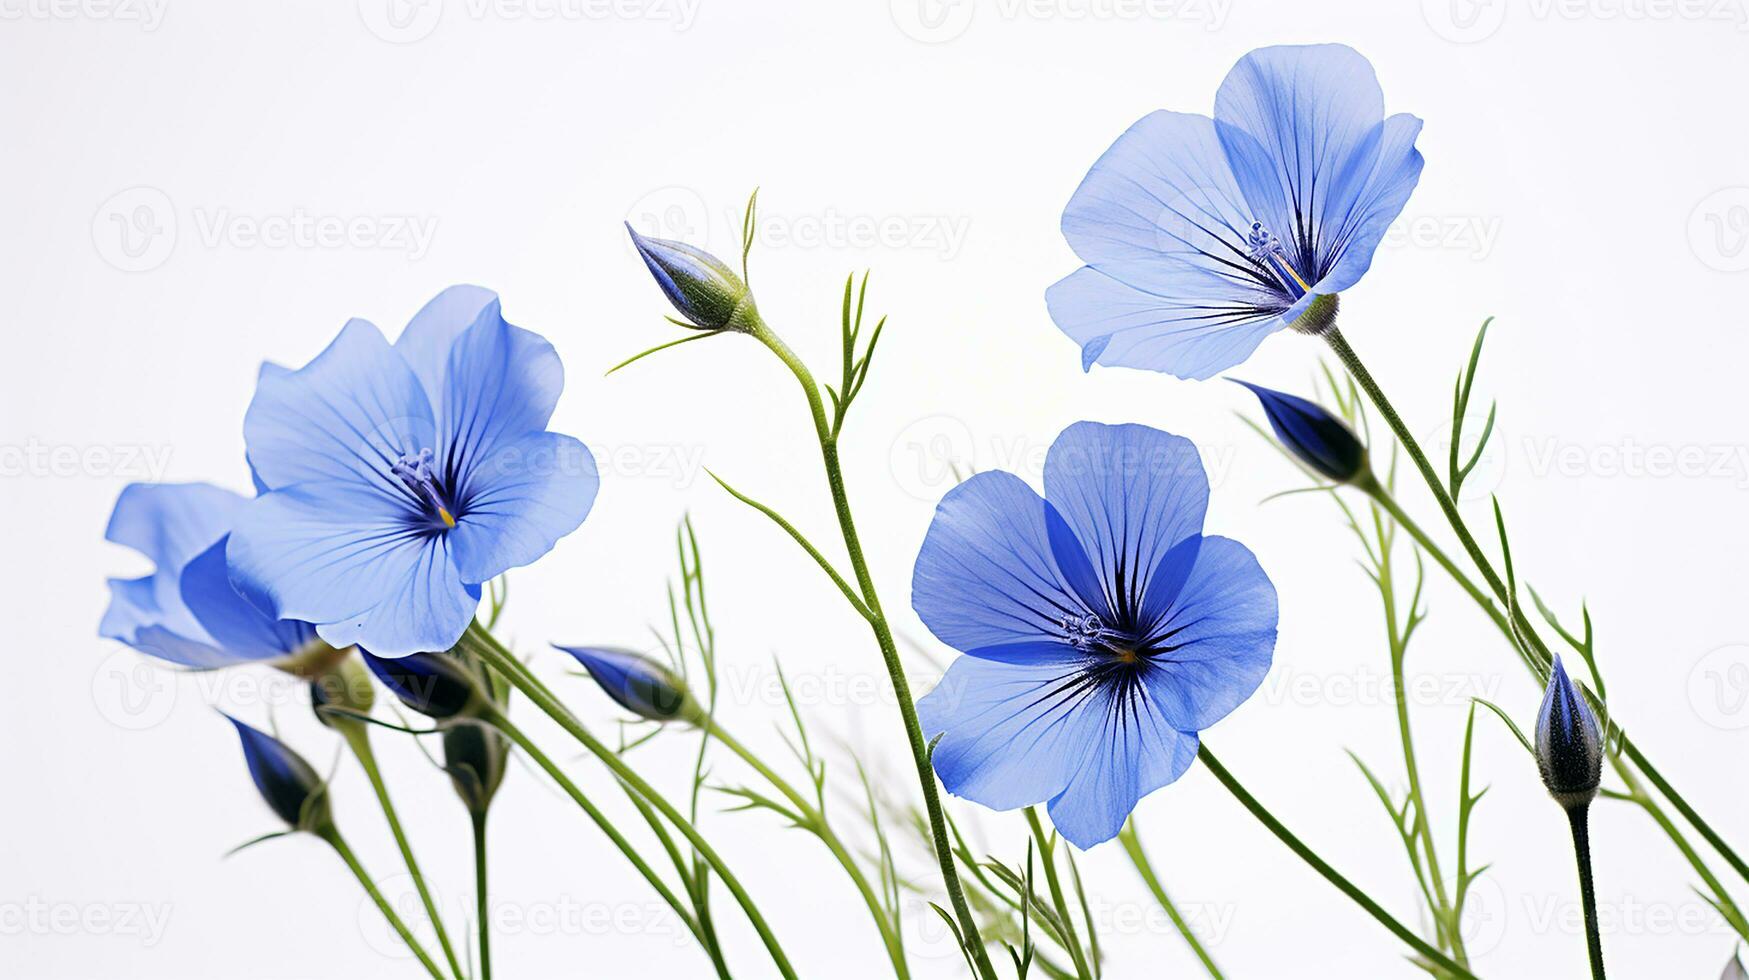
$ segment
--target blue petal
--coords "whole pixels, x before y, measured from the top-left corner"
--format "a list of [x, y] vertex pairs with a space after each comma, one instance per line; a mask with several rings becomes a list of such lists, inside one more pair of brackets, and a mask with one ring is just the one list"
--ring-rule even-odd
[[955, 660], [938, 685], [916, 703], [925, 738], [943, 735], [933, 751], [933, 764], [948, 792], [1002, 811], [1043, 802], [1060, 793], [1077, 770], [1101, 724], [1102, 699], [1095, 690], [1078, 683], [1082, 664], [1070, 661], [1047, 663], [1004, 663], [966, 655]]
[[[1045, 496], [1078, 538], [1099, 577], [1106, 604], [1122, 622], [1145, 623], [1172, 600], [1176, 587], [1151, 588], [1158, 568], [1168, 579], [1180, 581], [1189, 567], [1188, 557], [1200, 535], [1208, 500], [1208, 481], [1195, 446], [1186, 439], [1145, 426], [1078, 422], [1064, 430], [1049, 449], [1044, 468]], [[1186, 545], [1173, 563], [1165, 560], [1180, 544]]]
[[587, 516], [599, 487], [597, 468], [590, 450], [575, 438], [555, 433], [535, 432], [503, 445], [475, 466], [462, 515], [449, 537], [457, 570], [464, 582], [483, 583], [511, 568], [529, 564], [548, 552], [560, 538], [576, 529]]
[[1092, 611], [1076, 592], [1062, 565], [1076, 565], [1076, 549], [1054, 546], [1053, 537], [1069, 539], [1065, 532], [1052, 536], [1050, 524], [1061, 520], [1039, 495], [1013, 474], [996, 471], [975, 475], [948, 493], [938, 507], [915, 564], [911, 603], [919, 616], [939, 640], [963, 652], [990, 659], [1034, 663], [1076, 662], [1081, 655], [1067, 643], [1063, 622], [1077, 622]]
[[1131, 687], [1132, 694], [1120, 697], [1111, 686], [1087, 683], [1078, 664], [1010, 664], [963, 656], [954, 662], [940, 684], [917, 704], [925, 736], [942, 735], [932, 755], [935, 768], [948, 792], [1002, 811], [1049, 800], [1051, 818], [1064, 837], [1083, 849], [1115, 836], [1141, 796], [1179, 777], [1195, 757], [1196, 735], [1174, 731], [1158, 714], [1145, 687]]
[[[1268, 317], [1253, 318], [1237, 307], [1222, 310], [1222, 297], [1140, 291], [1091, 266], [1082, 268], [1051, 286], [1046, 295], [1049, 312], [1059, 329], [1082, 346], [1084, 370], [1095, 364], [1165, 372], [1187, 380], [1206, 380], [1244, 361], [1268, 335], [1284, 327], [1304, 309], [1300, 304]], [[1207, 283], [1191, 282], [1193, 289]]]
[[373, 325], [361, 320], [352, 320], [320, 355], [295, 373], [264, 369], [244, 423], [248, 459], [264, 486], [276, 488], [309, 481], [343, 480], [375, 486], [383, 495], [416, 504], [411, 493], [390, 468], [399, 457], [437, 446], [434, 416], [418, 378]]
[[419, 378], [431, 405], [437, 406], [442, 403], [450, 354], [456, 338], [465, 330], [483, 319], [499, 318], [499, 298], [493, 291], [473, 285], [456, 285], [445, 289], [416, 313], [393, 346]]
[[1151, 660], [1143, 676], [1161, 715], [1173, 728], [1198, 732], [1219, 721], [1255, 692], [1270, 668], [1276, 637], [1278, 605], [1275, 589], [1251, 552], [1239, 543], [1223, 537], [1203, 537], [1191, 572], [1168, 612], [1154, 630], [1154, 645], [1165, 651]]
[[[215, 543], [184, 568], [180, 585], [182, 597], [187, 607], [224, 653], [226, 663], [273, 659], [296, 653], [314, 637], [314, 631], [304, 622], [275, 620], [260, 610], [232, 586], [226, 559], [228, 537]], [[223, 666], [222, 662], [200, 666]]]
[[445, 535], [433, 533], [404, 504], [354, 480], [293, 484], [265, 495], [251, 504], [232, 534], [227, 552], [232, 578], [241, 593], [264, 600], [271, 616], [314, 623], [321, 638], [338, 649], [358, 643], [386, 658], [451, 648], [478, 607], [479, 588], [461, 580]]
[[1196, 733], [1176, 730], [1164, 720], [1146, 686], [1135, 686], [1122, 693], [1108, 692], [1098, 713], [1089, 717], [1099, 726], [1087, 735], [1088, 749], [1067, 786], [1047, 806], [1051, 821], [1063, 838], [1083, 850], [1116, 837], [1141, 798], [1181, 777], [1194, 760], [1200, 743]]
[[1326, 274], [1313, 288], [1318, 292], [1333, 293], [1349, 288], [1363, 276], [1390, 225], [1401, 212], [1416, 185], [1423, 166], [1423, 156], [1413, 145], [1422, 127], [1422, 120], [1405, 113], [1386, 118], [1379, 129], [1377, 153], [1356, 160], [1354, 178], [1361, 184], [1348, 205], [1332, 228], [1325, 229], [1324, 238], [1333, 251]]
[[1347, 45], [1326, 44], [1262, 48], [1243, 57], [1223, 82], [1216, 96], [1215, 121], [1237, 182], [1253, 211], [1282, 239], [1294, 268], [1310, 279], [1314, 292], [1333, 293], [1353, 284], [1364, 271], [1386, 227], [1404, 205], [1420, 171], [1420, 156], [1412, 147], [1420, 123], [1404, 116], [1385, 122], [1383, 95], [1370, 63]]
[[1084, 347], [1084, 362], [1165, 370], [1181, 376], [1208, 376], [1238, 361], [1211, 368], [1201, 364], [1211, 358], [1246, 356], [1267, 333], [1280, 327], [1294, 296], [1249, 258], [1246, 238], [1253, 221], [1265, 216], [1240, 191], [1212, 119], [1158, 110], [1134, 124], [1094, 163], [1065, 210], [1061, 227], [1067, 240], [1089, 267], [1057, 284], [1047, 296], [1054, 321]]
[[461, 513], [470, 510], [474, 495], [485, 492], [495, 477], [489, 468], [501, 462], [500, 452], [531, 434], [544, 431], [564, 384], [562, 364], [550, 343], [538, 335], [510, 325], [495, 314], [494, 305], [472, 326], [457, 336], [449, 352], [438, 416], [443, 480], [450, 489]]
[[184, 566], [228, 531], [247, 500], [233, 492], [205, 484], [133, 484], [121, 491], [106, 531], [107, 540], [135, 549], [157, 566], [151, 575], [134, 580], [111, 579], [112, 598], [98, 629], [101, 636], [122, 641], [146, 653], [191, 666], [205, 666], [213, 658], [223, 656], [181, 599], [180, 579]]

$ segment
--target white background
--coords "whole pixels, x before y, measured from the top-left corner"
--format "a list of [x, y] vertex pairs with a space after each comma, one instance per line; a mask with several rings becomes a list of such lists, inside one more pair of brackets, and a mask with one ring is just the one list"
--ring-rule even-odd
[[[675, 334], [620, 222], [732, 252], [739, 205], [757, 184], [765, 206], [753, 277], [767, 319], [818, 366], [834, 363], [838, 293], [846, 272], [872, 267], [871, 306], [892, 318], [875, 373], [844, 437], [849, 481], [885, 600], [903, 632], [943, 656], [908, 609], [909, 569], [952, 460], [1036, 477], [1044, 446], [1072, 420], [1145, 421], [1197, 440], [1216, 486], [1208, 526], [1256, 550], [1283, 597], [1277, 664], [1257, 696], [1206, 735], [1231, 768], [1311, 843], [1409, 922], [1418, 916], [1402, 849], [1344, 747], [1402, 786], [1378, 605], [1333, 507], [1315, 495], [1258, 503], [1300, 479], [1234, 418], [1256, 406], [1235, 386], [1079, 366], [1076, 349], [1048, 321], [1042, 290], [1077, 264], [1055, 229], [1061, 207], [1091, 161], [1134, 119], [1157, 107], [1204, 112], [1234, 59], [1261, 44], [1345, 40], [1374, 61], [1391, 110], [1424, 117], [1425, 176], [1368, 277], [1344, 298], [1342, 326], [1419, 431], [1437, 444], [1459, 361], [1484, 315], [1498, 316], [1478, 391], [1502, 402], [1497, 447], [1465, 507], [1480, 528], [1495, 489], [1513, 526], [1520, 572], [1569, 617], [1589, 598], [1615, 709], [1666, 774], [1740, 847], [1749, 847], [1743, 539], [1749, 451], [1742, 390], [1749, 259], [1749, 135], [1739, 111], [1749, 66], [1741, 0], [1349, 4], [1212, 0], [1149, 7], [1124, 0], [903, 0], [811, 5], [625, 0], [616, 8], [471, 0], [264, 5], [181, 0], [0, 0], [0, 264], [7, 282], [0, 380], [7, 680], [0, 687], [7, 786], [0, 847], [0, 975], [35, 978], [414, 977], [338, 862], [312, 839], [281, 840], [221, 862], [226, 848], [273, 827], [214, 702], [262, 725], [274, 713], [298, 748], [325, 768], [334, 742], [269, 672], [179, 679], [95, 635], [108, 576], [142, 574], [139, 557], [100, 540], [113, 497], [133, 479], [209, 480], [246, 490], [239, 423], [261, 359], [302, 364], [352, 315], [394, 330], [444, 285], [473, 281], [500, 290], [508, 317], [553, 339], [570, 373], [554, 426], [596, 446], [605, 478], [593, 515], [542, 563], [515, 575], [509, 632], [530, 653], [552, 640], [645, 645], [660, 616], [675, 523], [690, 510], [704, 540], [727, 679], [723, 716], [778, 761], [770, 659], [781, 656], [817, 729], [868, 754], [896, 799], [916, 794], [872, 640], [801, 554], [702, 475], [706, 465], [831, 543], [831, 515], [799, 392], [769, 355], [734, 337], [683, 347], [604, 380], [609, 364]], [[1136, 811], [1158, 867], [1230, 976], [1409, 976], [1400, 947], [1263, 831], [1200, 769]], [[494, 813], [499, 976], [702, 977], [708, 967], [599, 835], [530, 771], [514, 770]], [[1473, 893], [1472, 947], [1487, 977], [1579, 976], [1584, 955], [1566, 827], [1502, 725], [1484, 717], [1476, 728], [1476, 778], [1495, 787], [1476, 812], [1470, 854], [1494, 866]], [[1637, 809], [1594, 808], [1598, 890], [1616, 976], [1715, 977], [1733, 946], [1673, 849]], [[821, 847], [760, 814], [715, 814], [705, 821], [808, 977], [888, 976], [872, 927]], [[1490, 696], [1527, 722], [1540, 694], [1474, 607], [1437, 579], [1410, 660], [1419, 747], [1448, 875], [1452, 871], [1458, 751], [1470, 696]], [[1114, 844], [1083, 857], [1113, 977], [1197, 975]], [[463, 811], [406, 739], [382, 735], [390, 778], [459, 933], [471, 898]], [[342, 764], [335, 793], [341, 821], [391, 891], [408, 891], [362, 777]], [[1281, 334], [1235, 374], [1304, 392], [1322, 352], [1312, 340]], [[913, 903], [906, 925], [924, 976], [956, 973], [931, 912]], [[1018, 819], [955, 806], [992, 854], [1020, 861]], [[603, 732], [617, 715], [548, 651], [536, 663]], [[617, 817], [635, 819], [602, 774], [540, 722], [534, 728]], [[717, 902], [739, 976], [767, 976], [769, 965], [725, 896]], [[657, 781], [680, 792], [689, 747], [672, 738], [637, 756]], [[1438, 515], [1413, 485], [1403, 495], [1432, 528]]]

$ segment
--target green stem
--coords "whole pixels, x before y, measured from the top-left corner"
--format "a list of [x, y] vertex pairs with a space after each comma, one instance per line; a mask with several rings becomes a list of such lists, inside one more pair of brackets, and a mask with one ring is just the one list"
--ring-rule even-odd
[[1040, 856], [1053, 906], [1062, 925], [1063, 933], [1063, 944], [1070, 954], [1077, 976], [1083, 980], [1091, 980], [1091, 975], [1072, 916], [1064, 897], [1054, 859], [1054, 840], [1044, 832], [1035, 807], [1025, 807], [1025, 815], [1034, 838], [1038, 843]]
[[[611, 771], [617, 778], [656, 808], [692, 845], [718, 875], [742, 908], [785, 980], [797, 980], [794, 970], [762, 915], [737, 878], [709, 843], [682, 814], [610, 748], [596, 739], [542, 683], [491, 635], [474, 624], [470, 633], [484, 641], [476, 647], [477, 653], [492, 667], [497, 670]], [[500, 713], [493, 711], [485, 720], [501, 729], [534, 758], [537, 752], [527, 738]], [[557, 767], [542, 766], [552, 774]]]
[[1415, 813], [1412, 833], [1421, 840], [1436, 907], [1431, 910], [1437, 926], [1436, 932], [1443, 946], [1450, 948], [1459, 963], [1468, 966], [1467, 953], [1463, 946], [1456, 914], [1449, 897], [1441, 870], [1424, 799], [1409, 717], [1404, 672], [1407, 638], [1399, 629], [1391, 558], [1392, 542], [1386, 539], [1381, 529], [1378, 584], [1382, 594], [1389, 642], [1395, 707], [1410, 796]]
[[1234, 797], [1255, 817], [1293, 852], [1380, 923], [1429, 962], [1460, 980], [1475, 980], [1474, 975], [1423, 940], [1392, 916], [1361, 890], [1322, 859], [1294, 835], [1239, 783], [1219, 762], [1205, 744], [1198, 749], [1198, 758]]
[[435, 980], [447, 980], [437, 965], [416, 940], [401, 918], [381, 893], [337, 830], [331, 825], [326, 828], [316, 831], [316, 835], [329, 844], [348, 867], [398, 935]]
[[1589, 958], [1593, 980], [1606, 980], [1597, 915], [1588, 832], [1587, 806], [1574, 806], [1567, 811], [1571, 828], [1579, 875], [1582, 901], [1584, 908]]
[[852, 880], [875, 921], [883, 944], [899, 980], [909, 980], [909, 968], [904, 955], [902, 939], [893, 928], [884, 908], [861, 868], [815, 806], [803, 795], [742, 744], [713, 721], [708, 721], [710, 735], [754, 769], [759, 775], [786, 797], [808, 823], [808, 829], [820, 839]]
[[707, 945], [687, 905], [683, 902], [649, 865], [634, 847], [553, 760], [532, 743], [521, 730], [500, 713], [495, 712], [484, 719], [524, 751], [573, 800], [620, 851], [682, 921], [702, 945]]
[[995, 980], [996, 974], [967, 901], [958, 875], [934, 772], [930, 763], [930, 751], [923, 734], [896, 645], [868, 569], [848, 499], [837, 450], [836, 431], [826, 415], [818, 386], [804, 362], [761, 320], [755, 319], [750, 333], [776, 355], [799, 381], [809, 404], [841, 534], [862, 598], [866, 617], [875, 636], [898, 703], [917, 777], [923, 793], [926, 814], [944, 887], [959, 925], [966, 952], [981, 978]]
[[1225, 980], [1209, 953], [1191, 930], [1163, 888], [1144, 850], [1132, 819], [1120, 832], [1119, 839], [1132, 863], [1157, 901], [1165, 910], [1182, 937], [1197, 956], [1212, 980]]
[[433, 927], [440, 946], [454, 976], [460, 980], [464, 975], [448, 934], [390, 797], [371, 746], [365, 724], [354, 719], [335, 717], [330, 722], [339, 731], [364, 770], [384, 814], [403, 860]]
[[487, 810], [481, 810], [472, 814], [476, 892], [476, 913], [478, 920], [478, 933], [480, 972], [480, 980], [491, 980], [490, 924], [488, 889], [487, 834]]
[[[1606, 754], [1612, 769], [1630, 790], [1631, 797], [1659, 826], [1707, 885], [1719, 902], [1726, 918], [1745, 940], [1749, 940], [1749, 919], [1744, 918], [1721, 884], [1657, 801], [1643, 790], [1633, 767], [1626, 764], [1618, 754]], [[1487, 596], [1405, 512], [1391, 494], [1373, 480], [1356, 484], [1391, 515], [1476, 603], [1487, 615], [1515, 651], [1519, 650], [1512, 634], [1512, 627], [1495, 602]], [[1620, 734], [1625, 750], [1639, 768], [1703, 835], [1715, 849], [1729, 860], [1732, 852], [1729, 846], [1709, 835], [1706, 825], [1662, 779], [1626, 737]], [[1520, 651], [1520, 659], [1540, 682], [1540, 673], [1534, 663]]]
[[[1371, 375], [1338, 329], [1331, 327], [1324, 336], [1343, 365], [1367, 395], [1418, 469], [1462, 546], [1494, 596], [1509, 611], [1510, 619], [1495, 610], [1485, 596], [1471, 584], [1465, 589], [1495, 620], [1509, 639], [1520, 633], [1534, 652], [1535, 662], [1525, 662], [1544, 681], [1553, 657], [1478, 544], [1424, 452]], [[1616, 736], [1623, 752], [1744, 880], [1749, 882], [1749, 866], [1657, 771], [1623, 731]], [[1462, 584], [1468, 581], [1438, 549], [1429, 549], [1437, 561]], [[1402, 525], [1420, 540], [1426, 541], [1410, 521]], [[1400, 508], [1392, 514], [1402, 520]]]

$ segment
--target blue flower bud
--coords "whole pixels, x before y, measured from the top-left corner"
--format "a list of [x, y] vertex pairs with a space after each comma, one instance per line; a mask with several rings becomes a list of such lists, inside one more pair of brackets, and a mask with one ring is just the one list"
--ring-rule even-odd
[[1537, 717], [1535, 736], [1535, 749], [1541, 777], [1552, 796], [1564, 807], [1571, 809], [1588, 805], [1600, 784], [1603, 750], [1602, 737], [1596, 717], [1565, 671], [1558, 655], [1554, 661], [1549, 683]]
[[497, 731], [481, 724], [463, 724], [447, 727], [442, 736], [445, 771], [449, 774], [453, 788], [471, 813], [484, 814], [488, 809], [505, 775], [510, 747], [508, 740]]
[[331, 823], [325, 784], [309, 764], [297, 753], [276, 739], [225, 714], [237, 730], [251, 777], [262, 797], [279, 817], [295, 830], [317, 831]]
[[626, 227], [640, 255], [673, 306], [690, 325], [701, 330], [749, 330], [756, 317], [753, 300], [745, 283], [729, 266], [707, 252], [682, 242], [641, 236], [627, 223]]
[[666, 666], [650, 657], [624, 649], [600, 647], [567, 647], [554, 644], [556, 648], [573, 656], [610, 697], [624, 708], [644, 719], [660, 722], [679, 720], [697, 724], [704, 715], [680, 678]]
[[1369, 472], [1367, 449], [1344, 422], [1314, 402], [1236, 379], [1231, 379], [1253, 392], [1260, 400], [1272, 429], [1284, 446], [1311, 469], [1337, 483], [1352, 483]]
[[360, 653], [367, 666], [405, 706], [438, 720], [472, 717], [487, 705], [486, 697], [475, 679], [459, 659], [447, 653], [417, 653], [397, 658], [381, 658], [361, 649]]

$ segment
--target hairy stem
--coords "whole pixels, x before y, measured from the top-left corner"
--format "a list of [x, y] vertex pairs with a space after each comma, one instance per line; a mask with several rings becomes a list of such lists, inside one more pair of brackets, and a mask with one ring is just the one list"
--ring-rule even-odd
[[1585, 917], [1589, 958], [1593, 980], [1606, 980], [1597, 915], [1588, 830], [1588, 806], [1575, 806], [1567, 810], [1572, 833], [1580, 883], [1581, 895]]

